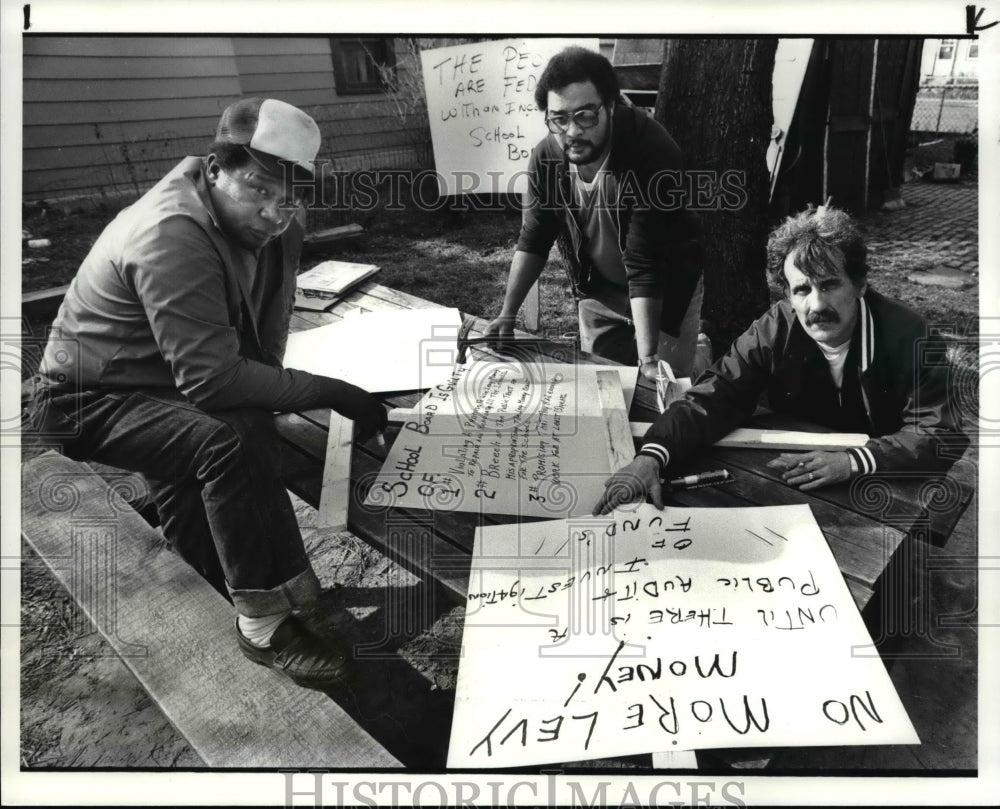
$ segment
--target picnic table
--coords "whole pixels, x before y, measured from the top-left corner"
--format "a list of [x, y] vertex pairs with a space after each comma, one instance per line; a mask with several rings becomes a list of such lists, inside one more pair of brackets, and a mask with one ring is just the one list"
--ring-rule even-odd
[[[724, 486], [699, 488], [665, 495], [665, 504], [692, 507], [737, 507], [809, 504], [860, 611], [864, 611], [876, 592], [883, 594], [879, 602], [900, 598], [912, 589], [907, 582], [914, 565], [906, 548], [927, 543], [941, 544], [950, 534], [971, 499], [972, 491], [949, 477], [884, 474], [858, 478], [850, 483], [806, 493], [788, 486], [766, 465], [780, 451], [713, 447], [676, 472], [690, 474], [725, 467], [735, 479]], [[519, 517], [362, 506], [401, 425], [390, 423], [384, 448], [371, 441], [353, 446], [347, 526], [352, 533], [438, 587], [458, 604], [466, 603], [476, 527], [519, 521]], [[331, 411], [323, 409], [278, 416], [278, 430], [283, 440], [283, 473], [289, 489], [315, 508], [319, 507]], [[292, 318], [292, 332], [330, 324], [360, 311], [401, 310], [437, 306], [433, 302], [368, 281], [321, 312], [294, 312]], [[631, 422], [652, 422], [658, 415], [655, 386], [640, 378], [629, 413]], [[547, 361], [578, 361], [614, 366], [606, 360], [542, 340], [536, 345]], [[423, 397], [424, 391], [402, 391], [377, 397], [389, 408], [409, 409]], [[756, 417], [755, 426], [794, 430], [821, 429], [770, 414]], [[487, 322], [476, 318], [472, 334], [481, 334]]]
[[[22, 534], [208, 766], [363, 767], [439, 766], [435, 739], [446, 740], [454, 694], [431, 686], [404, 661], [383, 655], [364, 663], [366, 690], [342, 702], [297, 687], [271, 672], [244, 664], [230, 638], [231, 605], [165, 546], [160, 535], [127, 505], [142, 498], [144, 481], [120, 470], [79, 464], [50, 451], [25, 462], [22, 471]], [[898, 562], [948, 538], [971, 498], [972, 490], [952, 478], [881, 474], [807, 494], [787, 486], [765, 465], [777, 451], [713, 448], [688, 464], [679, 474], [726, 467], [734, 483], [669, 494], [667, 504], [697, 507], [734, 507], [809, 504], [860, 609], [911, 596], [913, 564]], [[517, 522], [516, 517], [361, 506], [399, 430], [398, 424], [386, 432], [387, 446], [353, 445], [346, 527], [357, 537], [418, 574], [423, 583], [418, 599], [431, 589], [453, 608], [466, 602], [475, 531], [479, 525]], [[318, 509], [329, 442], [329, 409], [281, 415], [277, 422], [283, 441], [283, 474], [289, 489]], [[295, 312], [292, 330], [312, 329], [358, 313], [432, 307], [431, 302], [367, 281], [323, 312]], [[640, 379], [630, 411], [632, 422], [650, 422], [657, 416], [655, 389]], [[536, 347], [547, 360], [614, 365], [565, 345], [539, 340]], [[711, 751], [707, 764], [761, 767], [760, 751]], [[384, 627], [346, 620], [354, 641], [382, 648]], [[404, 391], [379, 397], [388, 408], [410, 409], [424, 392]], [[420, 707], [410, 722], [406, 743], [396, 743], [400, 726], [398, 708], [417, 700]], [[797, 430], [806, 426], [780, 419], [758, 425]], [[650, 769], [647, 755], [613, 764]], [[77, 568], [112, 571], [112, 576], [80, 576]], [[672, 765], [695, 768], [690, 754]], [[382, 746], [386, 743], [401, 749], [394, 755]], [[652, 767], [668, 766], [654, 757]], [[485, 321], [473, 322], [481, 334]]]
[[[668, 494], [668, 504], [698, 507], [733, 507], [808, 504], [822, 529], [859, 608], [866, 606], [894, 551], [906, 537], [939, 543], [946, 539], [971, 499], [971, 491], [946, 476], [931, 478], [903, 473], [857, 478], [851, 483], [806, 493], [788, 486], [766, 465], [779, 450], [713, 448], [686, 464], [677, 474], [689, 474], [725, 467], [733, 474], [734, 482], [723, 487], [708, 487]], [[384, 449], [371, 442], [353, 447], [348, 527], [355, 534], [417, 572], [432, 578], [461, 603], [465, 602], [474, 534], [477, 525], [518, 521], [516, 517], [401, 509], [362, 507], [368, 485], [381, 467], [400, 426], [390, 424]], [[278, 416], [278, 430], [285, 442], [285, 477], [290, 490], [318, 508], [331, 411], [322, 409]], [[436, 307], [436, 303], [368, 281], [323, 312], [293, 312], [292, 332], [336, 322], [353, 312]], [[652, 422], [658, 414], [654, 385], [640, 378], [629, 415], [632, 422]], [[565, 344], [537, 341], [538, 350], [548, 360], [578, 359], [590, 363], [614, 365], [600, 357], [569, 351]], [[795, 430], [821, 429], [773, 414], [755, 416], [755, 426]], [[423, 391], [403, 391], [378, 397], [388, 408], [411, 409], [423, 395]], [[487, 323], [477, 319], [472, 335], [481, 334]], [[417, 536], [421, 542], [402, 542], [400, 538]]]

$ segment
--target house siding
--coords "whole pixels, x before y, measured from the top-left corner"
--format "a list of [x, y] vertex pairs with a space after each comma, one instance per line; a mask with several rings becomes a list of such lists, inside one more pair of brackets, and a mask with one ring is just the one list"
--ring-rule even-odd
[[[338, 164], [343, 156], [355, 167], [397, 166], [422, 160], [413, 144], [429, 140], [425, 119], [401, 119], [384, 93], [337, 97], [329, 37], [70, 37], [28, 36], [24, 37], [23, 192], [25, 200], [134, 196], [151, 186], [185, 154], [202, 153], [210, 143], [219, 115], [228, 104], [242, 96], [266, 96], [282, 99], [307, 111], [317, 120], [324, 138], [320, 155]], [[396, 51], [404, 55], [405, 42], [396, 40]]]

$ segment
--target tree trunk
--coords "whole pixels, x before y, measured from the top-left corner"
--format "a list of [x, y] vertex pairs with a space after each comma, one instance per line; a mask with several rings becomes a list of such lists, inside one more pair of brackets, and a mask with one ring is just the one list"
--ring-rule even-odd
[[[754, 39], [686, 39], [666, 40], [655, 115], [681, 146], [686, 170], [696, 172], [697, 186], [689, 179], [688, 205], [699, 210], [705, 233], [705, 298], [702, 315], [709, 322], [717, 356], [767, 308], [769, 298], [765, 273], [768, 226], [769, 184], [766, 159], [772, 124], [772, 80], [777, 42], [774, 38]], [[742, 194], [725, 193], [725, 188], [742, 187]]]

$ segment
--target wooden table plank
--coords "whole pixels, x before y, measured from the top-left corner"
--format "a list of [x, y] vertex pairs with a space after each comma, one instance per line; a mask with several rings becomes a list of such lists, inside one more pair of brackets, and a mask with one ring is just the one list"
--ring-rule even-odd
[[634, 459], [635, 452], [630, 430], [620, 376], [615, 370], [597, 371], [597, 391], [602, 412], [606, 443], [611, 472], [615, 472], [627, 465]]
[[[848, 483], [812, 490], [817, 499], [850, 512], [862, 514], [906, 533], [923, 533], [936, 544], [941, 544], [947, 539], [971, 498], [971, 490], [950, 478], [941, 479], [938, 484], [954, 495], [953, 507], [945, 511], [928, 510], [927, 506], [928, 494], [933, 491], [933, 476], [907, 474], [877, 473]], [[767, 462], [779, 455], [778, 451], [762, 450], [742, 450], [713, 447], [706, 453], [721, 463], [746, 470], [770, 482], [788, 488], [777, 471], [766, 467]]]
[[[435, 581], [452, 599], [464, 604], [467, 594], [472, 540], [467, 525], [451, 515], [361, 505], [383, 461], [356, 446], [352, 454], [350, 503], [347, 524], [350, 531], [421, 577]], [[283, 477], [289, 488], [310, 505], [318, 506], [320, 493], [315, 468], [324, 451], [327, 432], [317, 424], [296, 414], [279, 416], [279, 429], [286, 443], [283, 456]], [[387, 435], [387, 443], [391, 443], [392, 432]]]
[[355, 291], [359, 294], [384, 303], [383, 309], [387, 306], [395, 308], [417, 309], [424, 308], [434, 308], [440, 305], [423, 298], [398, 290], [387, 287], [372, 281], [368, 281], [358, 287]]
[[354, 422], [331, 410], [328, 428], [328, 436], [323, 468], [322, 486], [318, 511], [318, 525], [336, 530], [341, 530], [347, 527], [347, 518], [351, 484], [350, 480], [353, 440]]
[[86, 466], [50, 452], [24, 463], [22, 486], [22, 533], [186, 740], [209, 767], [301, 768], [352, 767], [365, 769], [403, 766], [327, 696], [295, 685], [290, 680], [246, 660], [236, 647], [233, 606], [164, 544], [162, 537]]
[[[814, 490], [815, 497], [830, 504], [887, 524], [906, 533], [928, 535], [933, 544], [943, 544], [950, 535], [972, 498], [972, 489], [950, 476], [933, 476], [909, 473], [880, 473], [854, 482], [859, 489], [853, 491], [851, 483]], [[715, 465], [736, 466], [787, 488], [777, 473], [766, 468], [766, 463], [778, 455], [778, 451], [769, 449], [743, 450], [713, 447], [706, 453], [719, 462]], [[753, 417], [748, 426], [765, 428], [819, 431], [816, 425], [760, 409]], [[630, 412], [631, 422], [654, 421], [658, 414], [655, 403], [655, 391], [642, 384], [640, 379]], [[883, 497], [886, 485], [891, 488], [891, 497]], [[934, 497], [936, 485], [939, 502], [927, 502]], [[865, 492], [864, 496], [858, 496], [857, 491]]]

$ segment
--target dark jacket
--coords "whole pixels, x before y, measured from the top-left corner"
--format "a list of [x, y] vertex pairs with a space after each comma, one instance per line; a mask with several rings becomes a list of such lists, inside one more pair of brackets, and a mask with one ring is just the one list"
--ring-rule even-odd
[[315, 377], [302, 371], [281, 368], [294, 298], [295, 280], [304, 232], [300, 221], [294, 221], [286, 231], [255, 254], [230, 243], [218, 226], [205, 181], [201, 158], [187, 157], [133, 205], [123, 210], [104, 230], [75, 276], [57, 315], [39, 372], [50, 387], [71, 389], [174, 388], [206, 411], [248, 406], [283, 411], [313, 406], [320, 393]]
[[804, 331], [787, 299], [777, 304], [754, 323], [681, 399], [671, 404], [649, 429], [643, 441], [665, 447], [673, 464], [710, 445], [746, 421], [753, 412], [761, 394], [766, 392], [770, 409], [842, 432], [861, 432], [872, 436], [865, 447], [850, 450], [861, 474], [900, 470], [931, 472], [947, 469], [968, 445], [953, 401], [949, 397], [948, 368], [941, 340], [930, 335], [926, 321], [912, 310], [869, 289], [859, 303], [859, 314], [844, 370], [844, 378], [839, 398], [826, 360], [815, 341]]
[[[676, 336], [701, 272], [701, 227], [698, 217], [683, 207], [682, 161], [679, 148], [664, 128], [640, 109], [618, 104], [614, 110], [609, 168], [618, 181], [620, 194], [615, 212], [627, 276], [629, 297], [663, 298], [661, 329]], [[586, 295], [592, 286], [594, 271], [585, 252], [585, 238], [572, 213], [573, 198], [568, 161], [554, 134], [539, 141], [530, 158], [528, 190], [525, 195], [518, 250], [546, 257], [558, 237], [568, 264], [575, 294]]]

